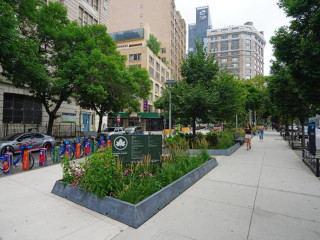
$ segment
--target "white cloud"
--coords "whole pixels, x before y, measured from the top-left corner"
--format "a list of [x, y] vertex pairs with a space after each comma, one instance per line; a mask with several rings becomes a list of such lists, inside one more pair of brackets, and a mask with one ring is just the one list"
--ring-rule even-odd
[[182, 16], [185, 20], [187, 25], [196, 21], [196, 7], [209, 6], [213, 28], [218, 28], [233, 25], [240, 25], [249, 21], [253, 22], [255, 28], [260, 31], [264, 31], [265, 39], [267, 43], [265, 49], [265, 58], [264, 60], [265, 64], [264, 71], [267, 76], [270, 70], [270, 61], [272, 58], [272, 47], [270, 43], [270, 39], [274, 34], [276, 29], [284, 25], [289, 25], [289, 20], [285, 15], [284, 11], [277, 6], [278, 0], [175, 0], [177, 10], [180, 11]]

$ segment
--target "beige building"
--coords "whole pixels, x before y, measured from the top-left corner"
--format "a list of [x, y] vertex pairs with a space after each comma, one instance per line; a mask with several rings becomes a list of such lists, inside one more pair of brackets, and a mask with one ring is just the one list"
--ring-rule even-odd
[[245, 79], [250, 79], [257, 75], [264, 75], [264, 49], [266, 42], [264, 38], [263, 32], [260, 32], [254, 27], [252, 22], [248, 22], [243, 25], [226, 27], [217, 29], [207, 30], [208, 41], [207, 50], [209, 54], [215, 54], [215, 57], [218, 62], [220, 67], [229, 71], [235, 74], [236, 78]]
[[106, 25], [108, 28], [109, 12], [109, 0], [44, 0], [44, 2], [53, 1], [55, 2], [58, 1], [68, 9], [68, 18], [72, 21], [78, 21], [80, 25], [91, 25], [96, 23]]
[[180, 79], [180, 69], [181, 59], [186, 57], [186, 25], [184, 20], [181, 16], [180, 12], [176, 11], [174, 0], [141, 0], [137, 1], [129, 0], [110, 0], [110, 15], [108, 32], [116, 32], [141, 28], [147, 24], [161, 43], [161, 50], [159, 54], [163, 63], [167, 63], [171, 72], [170, 78], [176, 79], [176, 80]]
[[[170, 73], [168, 66], [159, 59], [147, 46], [146, 42], [150, 34], [149, 27], [145, 26], [144, 28], [130, 30], [112, 33], [109, 34], [117, 42], [117, 50], [123, 55], [127, 57], [126, 65], [129, 66], [134, 65], [146, 69], [149, 73], [151, 84], [151, 93], [147, 100], [141, 99], [140, 102], [140, 112], [132, 114], [131, 116], [126, 116], [125, 114], [121, 114], [121, 126], [125, 127], [130, 126], [141, 125], [146, 131], [155, 130], [162, 130], [162, 118], [160, 112], [160, 110], [155, 108], [154, 103], [159, 98], [162, 96], [162, 92], [165, 87], [166, 80], [169, 79]], [[116, 124], [116, 117], [118, 113], [110, 114], [109, 125], [113, 125]], [[147, 102], [147, 109], [143, 106]]]

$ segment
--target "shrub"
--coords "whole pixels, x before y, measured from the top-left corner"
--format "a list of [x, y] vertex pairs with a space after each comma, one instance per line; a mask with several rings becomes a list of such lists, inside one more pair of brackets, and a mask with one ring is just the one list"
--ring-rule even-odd
[[218, 142], [218, 134], [215, 132], [209, 132], [206, 136], [205, 134], [205, 138], [208, 143], [210, 147], [214, 147]]

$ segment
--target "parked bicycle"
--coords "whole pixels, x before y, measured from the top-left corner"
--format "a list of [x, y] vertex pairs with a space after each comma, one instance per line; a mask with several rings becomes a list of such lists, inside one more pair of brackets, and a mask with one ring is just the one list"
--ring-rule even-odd
[[[59, 150], [59, 155], [60, 159], [62, 159], [67, 155], [71, 158], [69, 159], [73, 159], [75, 154], [75, 148], [69, 143], [71, 143], [70, 140], [65, 140], [64, 142], [63, 140], [63, 145], [58, 148]], [[47, 154], [50, 159], [53, 159], [54, 155], [54, 151], [57, 151], [54, 149], [50, 150], [52, 151], [47, 151]]]
[[[20, 153], [16, 159], [16, 160], [13, 161], [13, 165], [14, 167], [18, 167], [17, 165], [20, 160], [22, 161], [24, 154], [25, 151], [29, 151], [28, 150], [33, 148], [33, 145], [29, 144], [19, 144], [20, 152]], [[34, 165], [34, 159], [32, 155], [33, 154], [29, 154], [29, 169], [32, 169]], [[4, 156], [3, 154], [0, 158], [1, 158], [0, 163], [0, 170], [2, 170], [2, 172], [4, 168], [3, 164]], [[8, 151], [9, 153], [9, 150]]]

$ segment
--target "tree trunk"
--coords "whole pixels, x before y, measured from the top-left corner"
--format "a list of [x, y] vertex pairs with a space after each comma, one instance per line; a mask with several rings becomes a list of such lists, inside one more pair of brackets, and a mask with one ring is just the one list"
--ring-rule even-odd
[[304, 124], [304, 120], [300, 120], [302, 128], [302, 133], [301, 144], [302, 148], [305, 148], [305, 139]]
[[294, 135], [293, 124], [293, 119], [291, 122], [291, 141], [292, 143], [294, 139]]
[[49, 117], [48, 127], [47, 132], [48, 135], [52, 135], [53, 124], [55, 119], [55, 114], [50, 114]]
[[192, 122], [193, 128], [193, 138], [195, 138], [196, 134], [196, 118], [193, 118]]
[[98, 133], [101, 133], [101, 130], [103, 118], [103, 114], [98, 114], [99, 116], [99, 122], [98, 129]]

